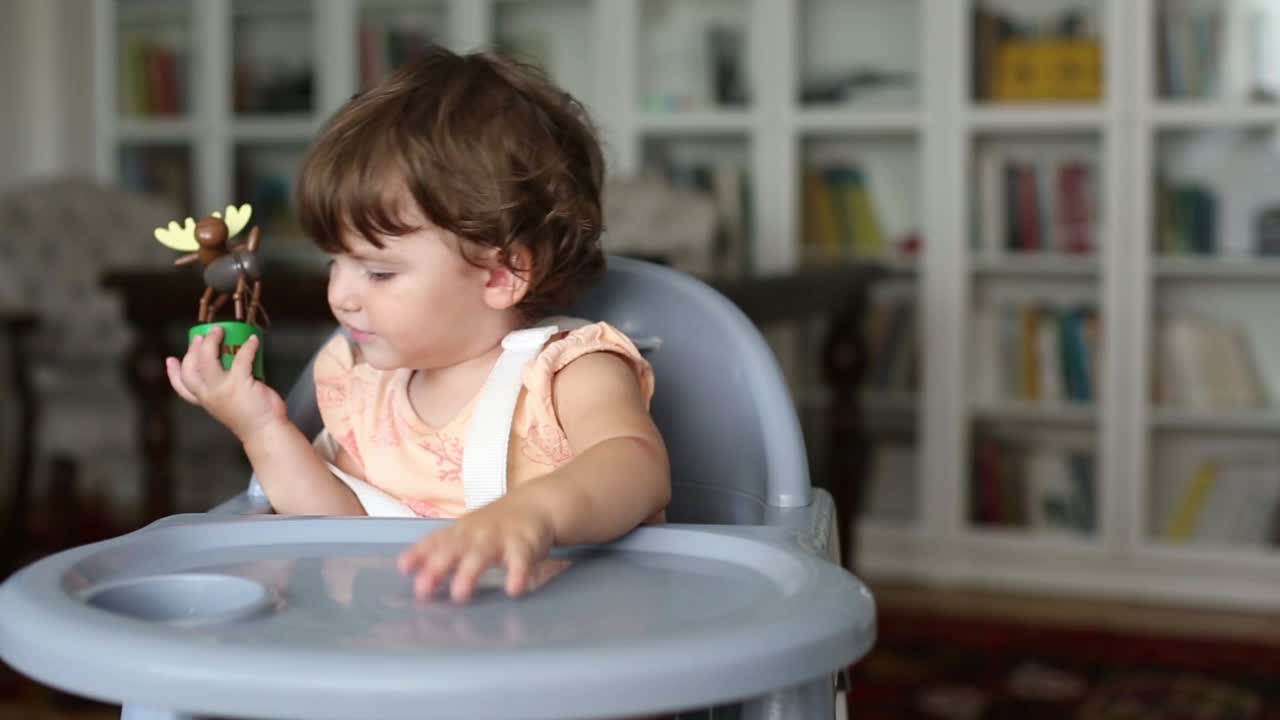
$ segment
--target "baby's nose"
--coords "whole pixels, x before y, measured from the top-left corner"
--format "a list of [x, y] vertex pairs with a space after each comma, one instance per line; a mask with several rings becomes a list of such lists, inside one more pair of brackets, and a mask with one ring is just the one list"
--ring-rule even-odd
[[328, 300], [332, 310], [350, 313], [359, 310], [360, 306], [358, 294], [351, 285], [340, 278], [336, 272], [331, 275], [328, 288]]

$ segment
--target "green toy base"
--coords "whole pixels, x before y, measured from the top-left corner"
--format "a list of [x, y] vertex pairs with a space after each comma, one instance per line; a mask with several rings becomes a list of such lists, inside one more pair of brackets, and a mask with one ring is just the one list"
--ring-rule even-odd
[[215, 327], [223, 327], [224, 335], [221, 353], [221, 359], [224, 369], [230, 369], [236, 352], [251, 336], [258, 336], [260, 344], [254, 356], [253, 375], [259, 380], [264, 380], [263, 349], [263, 333], [257, 326], [238, 321], [220, 321], [218, 322], [206, 323], [191, 327], [188, 333], [189, 342], [198, 336], [206, 335]]

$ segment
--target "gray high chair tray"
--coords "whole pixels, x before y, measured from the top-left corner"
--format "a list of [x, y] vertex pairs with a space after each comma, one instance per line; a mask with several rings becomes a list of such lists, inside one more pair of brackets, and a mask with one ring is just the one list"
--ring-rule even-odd
[[[19, 671], [69, 692], [143, 708], [164, 708], [180, 713], [281, 718], [594, 718], [668, 712], [754, 697], [824, 678], [866, 653], [875, 635], [873, 599], [857, 580], [806, 545], [802, 534], [781, 527], [684, 525], [646, 526], [611, 544], [558, 550], [552, 556], [569, 566], [542, 589], [520, 598], [509, 598], [489, 579], [468, 605], [413, 599], [409, 580], [396, 573], [395, 557], [408, 543], [449, 521], [206, 515], [174, 516], [125, 536], [53, 555], [15, 574], [0, 589], [0, 657]], [[776, 707], [769, 717], [808, 717]]]

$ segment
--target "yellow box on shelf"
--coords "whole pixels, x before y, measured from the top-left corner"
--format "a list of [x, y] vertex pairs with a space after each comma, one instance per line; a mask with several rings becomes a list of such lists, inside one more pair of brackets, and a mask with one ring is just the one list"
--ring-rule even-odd
[[1034, 41], [1017, 41], [1002, 43], [997, 49], [992, 99], [998, 101], [1083, 101], [1100, 99], [1102, 90], [1102, 46], [1097, 40], [1038, 40]]

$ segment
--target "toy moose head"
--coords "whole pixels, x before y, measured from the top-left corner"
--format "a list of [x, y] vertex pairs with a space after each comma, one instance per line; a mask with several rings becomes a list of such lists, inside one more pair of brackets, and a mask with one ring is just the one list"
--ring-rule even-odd
[[[237, 208], [228, 204], [224, 215], [216, 211], [197, 222], [188, 216], [182, 226], [172, 220], [167, 227], [155, 228], [154, 235], [158, 241], [170, 248], [190, 253], [174, 261], [179, 266], [198, 262], [204, 267], [203, 278], [206, 288], [201, 298], [198, 311], [200, 323], [212, 322], [218, 310], [230, 299], [234, 301], [235, 319], [253, 325], [262, 325], [255, 320], [259, 314], [269, 322], [260, 302], [262, 261], [257, 252], [260, 240], [260, 230], [256, 225], [249, 230], [247, 242], [235, 243], [231, 242], [248, 223], [252, 210], [248, 203]], [[247, 313], [245, 306], [247, 294], [248, 304]]]

